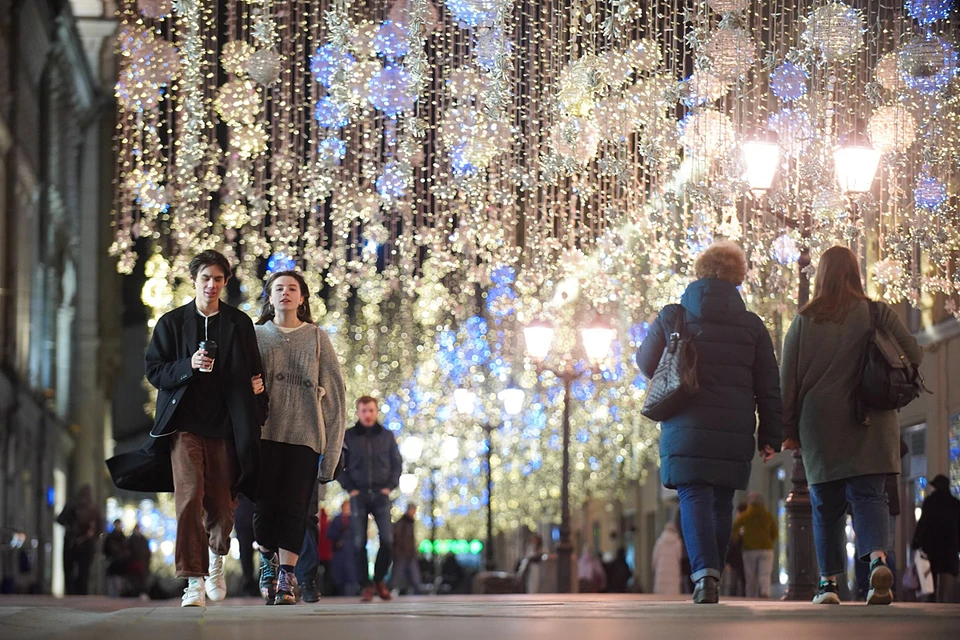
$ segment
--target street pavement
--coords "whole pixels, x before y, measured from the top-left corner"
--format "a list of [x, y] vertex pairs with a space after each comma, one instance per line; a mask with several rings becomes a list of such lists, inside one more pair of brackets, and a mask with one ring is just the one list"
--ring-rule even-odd
[[665, 599], [652, 596], [540, 595], [400, 598], [388, 603], [359, 604], [356, 600], [328, 599], [314, 605], [268, 607], [255, 600], [234, 599], [202, 609], [180, 609], [176, 600], [161, 603], [93, 597], [57, 599], [39, 596], [0, 596], [0, 640], [24, 640], [58, 638], [82, 640], [177, 640], [210, 639], [263, 640], [340, 639], [377, 640], [498, 640], [502, 639], [545, 640], [662, 640], [673, 638], [712, 640], [819, 640], [834, 639], [905, 640], [960, 639], [960, 605], [906, 604], [869, 608], [859, 603], [834, 606], [732, 599], [715, 606], [690, 604], [686, 599]]

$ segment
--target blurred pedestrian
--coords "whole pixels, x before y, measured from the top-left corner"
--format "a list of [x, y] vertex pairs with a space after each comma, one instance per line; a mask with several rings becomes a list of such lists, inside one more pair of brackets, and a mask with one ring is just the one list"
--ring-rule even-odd
[[359, 590], [359, 577], [356, 564], [356, 537], [353, 533], [352, 529], [354, 525], [351, 508], [351, 501], [346, 499], [343, 503], [341, 513], [331, 520], [327, 536], [333, 547], [332, 576], [339, 596], [356, 596]]
[[242, 593], [249, 597], [259, 597], [260, 593], [257, 579], [254, 570], [254, 546], [255, 538], [253, 524], [253, 518], [254, 504], [247, 496], [240, 494], [234, 515], [236, 536], [239, 545], [240, 561], [242, 576]]
[[732, 538], [735, 542], [742, 542], [742, 553], [746, 598], [769, 598], [774, 560], [774, 550], [779, 534], [777, 521], [764, 504], [762, 495], [752, 491], [748, 496], [748, 506], [745, 512], [738, 516], [733, 525]]
[[861, 406], [859, 392], [864, 351], [873, 332], [871, 305], [876, 305], [877, 324], [896, 340], [911, 363], [918, 365], [924, 356], [916, 340], [891, 308], [882, 303], [869, 302], [862, 285], [859, 260], [848, 248], [836, 246], [824, 252], [817, 267], [814, 297], [794, 319], [786, 336], [782, 359], [784, 415], [784, 448], [801, 450], [813, 507], [814, 538], [821, 578], [814, 604], [840, 604], [838, 578], [845, 575], [847, 563], [843, 540], [847, 514], [852, 510], [856, 539], [856, 557], [870, 562], [870, 587], [866, 604], [889, 604], [893, 598], [893, 576], [886, 564], [889, 516], [884, 486], [887, 476], [900, 473], [900, 430], [896, 411], [867, 410], [868, 425], [859, 417]]
[[671, 522], [667, 522], [664, 527], [654, 546], [652, 557], [652, 566], [654, 574], [654, 582], [653, 593], [663, 595], [680, 595], [682, 577], [681, 566], [683, 551], [683, 544], [676, 526]]
[[67, 503], [57, 518], [57, 522], [65, 528], [63, 556], [66, 595], [87, 595], [89, 591], [89, 582], [90, 572], [99, 539], [103, 531], [103, 517], [101, 509], [95, 504], [91, 485], [85, 483]]
[[112, 530], [103, 537], [103, 554], [105, 559], [107, 583], [107, 596], [113, 598], [120, 598], [123, 594], [124, 581], [128, 571], [128, 565], [130, 558], [130, 552], [127, 538], [122, 529], [122, 522], [119, 518], [113, 522]]
[[[393, 597], [384, 581], [392, 564], [393, 530], [390, 493], [398, 487], [402, 468], [402, 459], [393, 433], [382, 426], [378, 421], [379, 408], [376, 399], [370, 396], [363, 396], [357, 400], [358, 423], [347, 432], [345, 438], [346, 461], [338, 482], [349, 493], [354, 521], [352, 529], [355, 538], [356, 570], [361, 585], [363, 602], [371, 602], [375, 593], [383, 600], [389, 600]], [[369, 518], [372, 514], [379, 533], [379, 548], [374, 568], [373, 580], [370, 579], [366, 544]]]
[[[732, 536], [727, 553], [723, 580], [726, 584], [724, 596], [744, 597], [746, 591], [744, 571], [743, 548], [742, 534], [740, 537]], [[745, 512], [748, 506], [746, 502], [740, 502], [736, 508], [736, 516], [738, 517]]]
[[522, 576], [525, 593], [534, 594], [540, 592], [540, 586], [543, 554], [543, 538], [538, 534], [535, 533], [530, 536], [525, 553], [517, 572]]
[[948, 477], [939, 474], [928, 485], [928, 494], [923, 503], [921, 517], [917, 525], [913, 541], [913, 548], [922, 550], [928, 557], [933, 576], [937, 603], [957, 602], [956, 581], [960, 568], [960, 501], [951, 494]]
[[320, 593], [324, 596], [330, 596], [334, 595], [335, 584], [333, 580], [333, 571], [332, 566], [334, 551], [332, 542], [329, 538], [330, 519], [325, 508], [321, 507], [318, 512], [318, 533], [317, 548], [318, 570], [317, 580]]
[[606, 573], [604, 570], [603, 565], [597, 553], [590, 549], [588, 545], [584, 545], [582, 552], [578, 560], [578, 572], [580, 592], [585, 593], [600, 593], [606, 591], [607, 587], [606, 580]]
[[745, 277], [748, 268], [743, 250], [732, 242], [717, 241], [701, 253], [693, 267], [698, 279], [688, 286], [679, 305], [669, 305], [661, 311], [638, 350], [637, 361], [646, 378], [652, 378], [668, 345], [676, 342], [674, 337], [692, 340], [699, 391], [674, 415], [661, 423], [660, 447], [662, 484], [678, 490], [684, 542], [690, 558], [694, 590], [694, 603], [718, 603], [719, 585], [731, 533], [734, 492], [747, 488], [755, 450], [759, 450], [767, 462], [780, 448], [781, 436], [779, 375], [771, 338], [761, 318], [748, 311], [738, 289]]
[[[326, 332], [313, 322], [310, 304], [310, 291], [302, 274], [296, 271], [277, 271], [270, 276], [263, 290], [263, 304], [256, 328], [257, 339], [263, 360], [263, 385], [274, 403], [261, 434], [261, 470], [253, 522], [261, 557], [260, 590], [269, 605], [296, 605], [296, 566], [304, 544], [309, 519], [311, 528], [316, 526], [318, 482], [332, 482], [343, 447], [346, 417], [344, 381], [338, 357]], [[319, 598], [314, 581], [316, 567], [311, 566], [303, 599], [314, 602]], [[315, 534], [309, 537], [308, 550], [315, 551]]]
[[409, 503], [402, 517], [394, 524], [393, 575], [394, 585], [403, 593], [419, 594], [420, 590], [421, 579], [415, 533], [415, 518], [417, 510], [417, 504]]
[[128, 573], [133, 594], [142, 598], [149, 592], [151, 573], [151, 563], [152, 553], [147, 539], [143, 534], [139, 523], [134, 526], [128, 541], [130, 559]]
[[314, 479], [312, 495], [307, 505], [307, 512], [305, 518], [305, 531], [301, 549], [296, 565], [295, 574], [302, 600], [308, 603], [315, 603], [319, 601], [321, 594], [318, 584], [319, 561], [318, 554], [319, 522], [319, 492], [320, 488], [319, 479]]
[[609, 593], [628, 593], [632, 576], [632, 571], [626, 559], [626, 548], [619, 547], [613, 560], [605, 565], [607, 588]]

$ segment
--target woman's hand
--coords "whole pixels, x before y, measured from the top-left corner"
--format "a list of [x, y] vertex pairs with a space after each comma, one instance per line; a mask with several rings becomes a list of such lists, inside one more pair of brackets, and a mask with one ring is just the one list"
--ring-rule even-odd
[[259, 374], [251, 378], [253, 392], [255, 395], [259, 395], [263, 393], [265, 389], [264, 384], [262, 380], [262, 374]]
[[772, 459], [776, 453], [770, 445], [766, 445], [760, 452], [763, 457], [763, 462], [765, 463]]
[[800, 450], [800, 445], [799, 441], [792, 438], [786, 438], [781, 445], [784, 450]]

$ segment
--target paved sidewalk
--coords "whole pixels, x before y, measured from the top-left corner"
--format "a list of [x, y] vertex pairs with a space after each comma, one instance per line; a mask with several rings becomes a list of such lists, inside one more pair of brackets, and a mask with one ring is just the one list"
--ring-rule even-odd
[[931, 640], [941, 638], [960, 639], [960, 605], [898, 604], [884, 608], [852, 604], [835, 607], [796, 603], [737, 600], [714, 606], [696, 606], [685, 600], [655, 598], [651, 596], [542, 596], [404, 598], [388, 603], [359, 604], [354, 600], [329, 599], [315, 605], [269, 608], [254, 600], [231, 599], [204, 609], [180, 609], [176, 600], [161, 603], [91, 598], [0, 597], [0, 640], [61, 638], [99, 640], [181, 640], [225, 638], [251, 640], [335, 638], [367, 640], [495, 640], [516, 638], [526, 640], [664, 640], [670, 638], [691, 638], [707, 640], [805, 640], [810, 639]]

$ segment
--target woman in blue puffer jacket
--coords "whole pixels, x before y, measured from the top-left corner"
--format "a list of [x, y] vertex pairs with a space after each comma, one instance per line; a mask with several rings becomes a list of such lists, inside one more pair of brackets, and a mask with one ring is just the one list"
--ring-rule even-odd
[[747, 273], [745, 253], [733, 242], [717, 241], [700, 255], [695, 264], [696, 280], [686, 290], [679, 305], [669, 305], [662, 310], [639, 349], [636, 361], [646, 377], [652, 378], [680, 313], [684, 313], [687, 328], [696, 349], [699, 391], [678, 414], [662, 423], [660, 441], [661, 479], [664, 486], [678, 490], [684, 540], [691, 562], [691, 577], [695, 584], [693, 599], [696, 603], [718, 603], [718, 585], [731, 533], [734, 492], [747, 488], [755, 451], [759, 451], [767, 462], [781, 447], [781, 404], [778, 367], [770, 335], [760, 318], [747, 310], [737, 288]]

